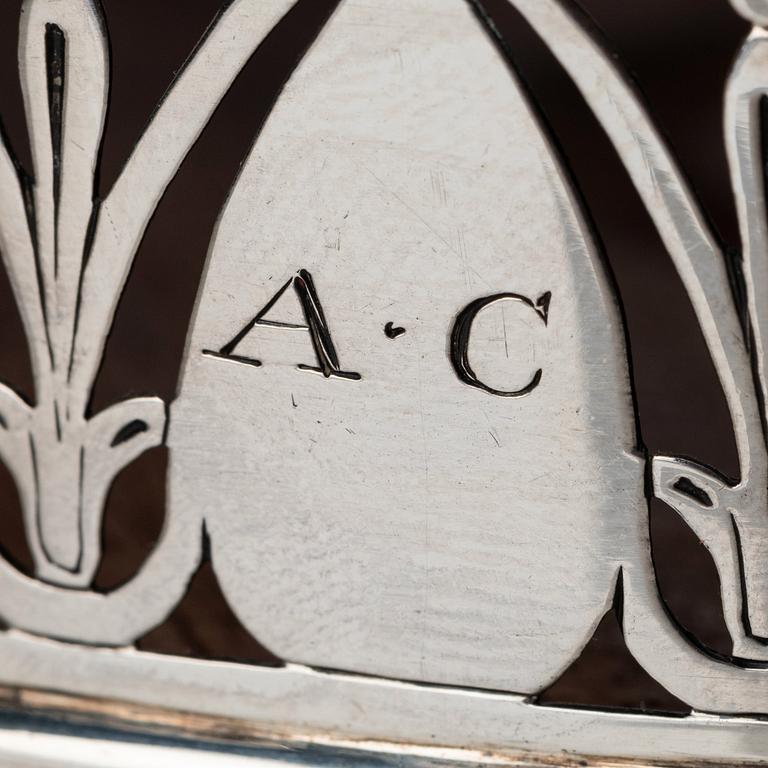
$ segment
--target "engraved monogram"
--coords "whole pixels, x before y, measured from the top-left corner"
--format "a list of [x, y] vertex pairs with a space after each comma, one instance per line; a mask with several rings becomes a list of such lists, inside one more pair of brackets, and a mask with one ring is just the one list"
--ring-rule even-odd
[[[108, 38], [97, 0], [26, 0], [22, 10], [19, 60], [35, 173], [27, 178], [0, 136], [0, 248], [27, 334], [35, 378], [35, 404], [0, 386], [0, 454], [18, 484], [36, 579], [0, 559], [0, 615], [12, 630], [0, 643], [28, 662], [10, 682], [43, 686], [58, 654], [78, 654], [116, 675], [109, 695], [248, 718], [241, 691], [281, 702], [296, 684], [314, 701], [377, 701], [427, 694], [431, 713], [454, 695], [479, 715], [495, 696], [535, 697], [574, 661], [619, 595], [626, 646], [647, 672], [696, 710], [726, 714], [768, 713], [768, 450], [765, 355], [768, 328], [768, 247], [761, 111], [768, 86], [768, 1], [732, 0], [733, 7], [755, 25], [730, 75], [725, 106], [726, 143], [744, 246], [734, 270], [659, 132], [616, 61], [572, 13], [567, 0], [510, 0], [563, 67], [614, 145], [690, 297], [733, 420], [740, 464], [738, 480], [682, 457], [649, 456], [639, 441], [622, 317], [589, 223], [573, 183], [481, 0], [342, 0], [298, 65], [246, 159], [215, 231], [189, 334], [177, 400], [168, 404], [153, 396], [129, 400], [92, 415], [88, 406], [108, 333], [140, 241], [162, 195], [230, 85], [257, 47], [294, 6], [293, 0], [233, 0], [226, 5], [164, 98], [109, 194], [101, 201], [93, 192], [109, 91]], [[136, 652], [77, 649], [49, 638], [97, 646], [128, 646], [171, 613], [207, 552], [226, 599], [247, 630], [289, 665], [273, 671], [208, 662], [158, 661]], [[717, 568], [734, 656], [721, 659], [681, 629], [659, 596], [649, 544], [649, 495], [670, 504], [706, 546]], [[117, 473], [145, 451], [164, 442], [171, 448], [166, 524], [152, 554], [128, 583], [105, 595], [90, 588], [99, 563], [104, 500]], [[364, 733], [395, 740], [413, 733], [408, 712]], [[130, 668], [136, 679], [171, 680], [167, 693], [138, 693], [116, 673]], [[89, 683], [69, 677], [66, 689], [90, 692]], [[313, 710], [295, 724], [330, 722]], [[350, 733], [358, 721], [339, 703]], [[231, 693], [231, 701], [208, 701], [218, 690]], [[36, 652], [47, 666], [30, 672]]]
[[[256, 327], [280, 328], [293, 331], [304, 331], [309, 334], [317, 361], [317, 367], [298, 363], [297, 370], [321, 373], [327, 378], [336, 377], [357, 381], [361, 379], [359, 374], [340, 370], [338, 357], [312, 277], [306, 270], [301, 270], [287, 282], [255, 317], [228, 342], [217, 351], [203, 350], [205, 356], [227, 360], [260, 368], [262, 363], [259, 359], [236, 354], [237, 348]], [[535, 311], [546, 326], [551, 293], [544, 294], [535, 303], [523, 296], [511, 293], [494, 295], [475, 300], [461, 312], [455, 322], [451, 334], [451, 360], [456, 374], [462, 382], [496, 396], [505, 397], [520, 397], [531, 393], [539, 384], [543, 373], [541, 369], [537, 370], [526, 386], [513, 391], [496, 389], [481, 381], [470, 364], [470, 342], [473, 323], [483, 310], [506, 301], [519, 302]], [[300, 302], [305, 325], [267, 319], [285, 293], [292, 286]], [[392, 340], [406, 332], [402, 327], [395, 328], [390, 321], [385, 327], [386, 336]], [[509, 342], [505, 337], [505, 351], [509, 357]], [[504, 335], [508, 333], [504, 319]]]

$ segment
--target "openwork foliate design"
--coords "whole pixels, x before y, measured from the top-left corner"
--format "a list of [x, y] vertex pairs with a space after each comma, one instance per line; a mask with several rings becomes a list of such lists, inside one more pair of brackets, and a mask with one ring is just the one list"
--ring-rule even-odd
[[[0, 454], [16, 481], [36, 572], [32, 578], [0, 560], [0, 615], [11, 629], [0, 639], [7, 683], [93, 695], [100, 679], [114, 698], [364, 737], [480, 747], [557, 746], [556, 729], [586, 716], [529, 702], [575, 660], [619, 595], [627, 648], [655, 679], [698, 712], [737, 716], [768, 712], [768, 448], [764, 349], [768, 332], [768, 250], [761, 109], [768, 85], [768, 2], [733, 0], [733, 7], [755, 25], [732, 69], [725, 98], [724, 127], [743, 244], [739, 259], [723, 252], [651, 117], [617, 64], [563, 0], [509, 0], [559, 61], [612, 142], [688, 293], [728, 404], [738, 447], [740, 477], [734, 482], [684, 457], [649, 455], [639, 441], [622, 314], [584, 206], [545, 125], [480, 0], [342, 0], [296, 68], [244, 163], [216, 228], [189, 333], [178, 397], [129, 399], [92, 415], [88, 406], [114, 316], [140, 242], [164, 192], [244, 64], [295, 3], [290, 0], [237, 0], [227, 3], [164, 97], [113, 187], [102, 201], [94, 192], [109, 92], [109, 44], [96, 0], [27, 0], [22, 10], [19, 61], [34, 167], [33, 177], [22, 172], [5, 139], [0, 144], [0, 248], [26, 332], [35, 378], [34, 404], [0, 387]], [[226, 599], [247, 630], [288, 665], [276, 670], [152, 656], [125, 649], [174, 610], [203, 556], [206, 542]], [[673, 507], [713, 556], [734, 654], [721, 658], [681, 629], [660, 599], [649, 545], [648, 504], [653, 495]], [[161, 443], [170, 449], [167, 512], [161, 537], [138, 573], [110, 593], [95, 591], [105, 499], [118, 472]], [[692, 715], [673, 732], [707, 735], [695, 754], [717, 755], [728, 728], [768, 744], [768, 734], [756, 722]], [[636, 728], [634, 754], [643, 754], [642, 734], [666, 734], [671, 721], [593, 713], [602, 732]], [[503, 717], [514, 719], [523, 736], [510, 736]], [[606, 751], [587, 739], [573, 749]], [[377, 715], [355, 716], [353, 702]]]

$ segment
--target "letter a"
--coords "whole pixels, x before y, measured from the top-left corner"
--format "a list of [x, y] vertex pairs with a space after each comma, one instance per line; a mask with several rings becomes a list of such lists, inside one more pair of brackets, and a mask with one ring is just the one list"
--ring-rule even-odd
[[[299, 370], [317, 372], [328, 378], [334, 377], [357, 381], [361, 379], [360, 373], [342, 371], [338, 356], [312, 276], [308, 271], [302, 269], [282, 286], [274, 296], [240, 332], [217, 352], [205, 351], [204, 354], [260, 367], [262, 363], [257, 359], [240, 355], [235, 352], [241, 343], [257, 326], [294, 330], [302, 330], [308, 332], [316, 358], [316, 365], [297, 364]], [[291, 287], [298, 301], [290, 321], [278, 321], [270, 318], [272, 311]]]

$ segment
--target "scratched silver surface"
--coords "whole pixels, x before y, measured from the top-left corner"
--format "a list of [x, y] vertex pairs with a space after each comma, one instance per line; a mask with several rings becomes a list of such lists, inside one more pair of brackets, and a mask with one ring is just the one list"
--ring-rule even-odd
[[[687, 290], [730, 409], [742, 472], [734, 483], [684, 458], [646, 455], [638, 440], [620, 309], [571, 181], [480, 6], [469, 0], [343, 0], [292, 76], [245, 163], [216, 228], [189, 335], [179, 396], [171, 405], [151, 397], [126, 401], [86, 419], [86, 407], [125, 280], [147, 223], [183, 159], [254, 49], [293, 5], [292, 0], [234, 0], [222, 13], [167, 94], [105, 201], [90, 198], [109, 88], [109, 52], [99, 6], [89, 0], [26, 0], [21, 17], [20, 69], [36, 174], [31, 187], [19, 176], [11, 150], [0, 137], [0, 247], [27, 333], [35, 375], [35, 406], [0, 388], [0, 454], [17, 481], [36, 570], [33, 579], [0, 558], [0, 682], [249, 720], [269, 729], [457, 748], [555, 751], [648, 758], [754, 759], [768, 749], [768, 729], [753, 713], [768, 713], [768, 454], [765, 429], [768, 254], [760, 107], [768, 79], [768, 3], [733, 0], [733, 7], [756, 25], [734, 65], [725, 97], [724, 128], [743, 241], [743, 306], [734, 299], [725, 258], [665, 142], [617, 63], [576, 20], [565, 0], [511, 0], [560, 62], [611, 139]], [[622, 625], [628, 648], [643, 667], [698, 713], [681, 719], [548, 709], [529, 702], [576, 658], [619, 591], [623, 597]], [[734, 658], [716, 658], [680, 629], [661, 602], [651, 562], [648, 525], [649, 492], [672, 505], [710, 551], [717, 568]], [[288, 663], [281, 669], [156, 657], [129, 646], [174, 610], [202, 556], [203, 529], [225, 598], [251, 634]], [[171, 451], [167, 521], [150, 559], [126, 585], [104, 595], [93, 590], [105, 495], [121, 468], [166, 439]]]
[[[579, 653], [612, 601], [625, 533], [620, 521], [644, 516], [642, 464], [635, 452], [634, 422], [619, 314], [595, 249], [567, 183], [520, 90], [467, 3], [382, 1], [342, 3], [284, 92], [233, 190], [213, 243], [172, 422], [171, 510], [197, 503], [205, 512], [215, 570], [232, 607], [252, 633], [282, 658], [303, 664], [436, 683], [533, 693], [553, 681]], [[259, 311], [302, 269], [310, 274], [342, 369], [359, 375], [359, 381], [299, 368], [319, 364], [295, 281], [265, 314]], [[466, 352], [477, 380], [495, 391], [475, 387], [455, 370], [456, 345]], [[261, 319], [234, 347], [219, 351], [256, 316]], [[468, 307], [468, 339], [455, 327]], [[389, 321], [406, 332], [391, 340], [384, 331]], [[475, 301], [502, 295], [486, 305], [471, 308]]]

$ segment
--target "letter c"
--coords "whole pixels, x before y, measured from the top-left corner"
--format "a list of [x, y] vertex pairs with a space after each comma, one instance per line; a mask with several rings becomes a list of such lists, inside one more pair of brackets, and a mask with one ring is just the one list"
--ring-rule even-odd
[[451, 359], [454, 369], [460, 380], [466, 384], [496, 396], [505, 397], [520, 397], [530, 394], [540, 383], [543, 373], [541, 369], [537, 370], [528, 385], [519, 390], [509, 391], [495, 389], [480, 381], [471, 366], [469, 360], [469, 346], [472, 327], [477, 316], [482, 310], [496, 303], [504, 301], [518, 301], [531, 308], [546, 326], [548, 319], [548, 315], [551, 292], [542, 295], [535, 303], [526, 297], [513, 293], [500, 293], [475, 300], [459, 313], [452, 330], [450, 347]]

